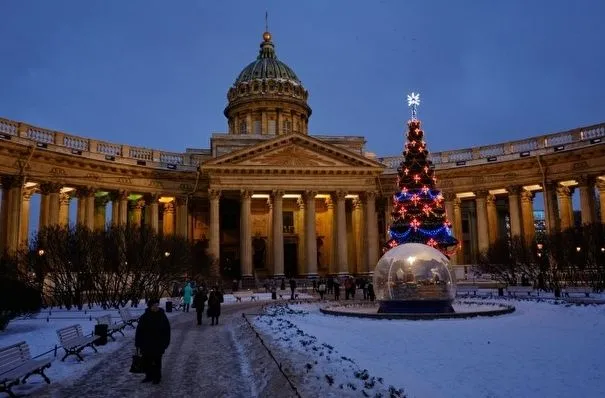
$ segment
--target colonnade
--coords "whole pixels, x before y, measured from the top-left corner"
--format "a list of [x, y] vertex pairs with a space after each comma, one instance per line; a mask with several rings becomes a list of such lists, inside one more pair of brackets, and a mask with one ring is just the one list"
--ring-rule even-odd
[[[40, 203], [38, 229], [51, 226], [67, 226], [69, 222], [70, 204], [72, 199], [77, 199], [76, 223], [92, 230], [104, 229], [107, 224], [107, 204], [111, 201], [111, 223], [118, 226], [133, 225], [145, 225], [166, 235], [175, 234], [185, 237], [188, 235], [188, 222], [187, 199], [182, 197], [161, 197], [157, 194], [131, 194], [122, 190], [110, 192], [90, 187], [71, 188], [55, 183], [43, 183], [25, 182], [24, 178], [15, 176], [2, 176], [0, 181], [2, 185], [2, 199], [0, 205], [0, 251], [14, 252], [27, 244], [30, 224], [30, 202], [33, 194], [40, 193]], [[162, 231], [159, 231], [160, 208], [163, 212]]]
[[[345, 191], [337, 191], [319, 196], [317, 191], [308, 190], [298, 194], [298, 215], [302, 231], [298, 231], [300, 242], [298, 249], [303, 259], [298, 275], [311, 276], [318, 275], [316, 216], [316, 201], [324, 199], [328, 205], [328, 213], [331, 217], [330, 224], [332, 244], [333, 249], [329, 260], [332, 273], [345, 275], [350, 273], [347, 231], [346, 201], [349, 197], [353, 202], [353, 233], [357, 242], [362, 241], [358, 235], [367, 236], [365, 249], [357, 252], [363, 257], [356, 263], [361, 265], [361, 269], [357, 269], [358, 273], [370, 273], [378, 260], [379, 253], [378, 240], [378, 223], [376, 209], [376, 193], [370, 191], [348, 197]], [[273, 276], [284, 276], [284, 242], [283, 203], [285, 192], [281, 190], [274, 190], [267, 195], [271, 205], [270, 212], [270, 253], [273, 263]], [[240, 190], [240, 260], [242, 276], [248, 278], [253, 276], [252, 249], [251, 204], [253, 192], [249, 190]], [[221, 190], [210, 190], [209, 195], [210, 208], [209, 227], [209, 252], [217, 258], [220, 256], [220, 228], [219, 213]], [[363, 212], [366, 218], [355, 220], [355, 215]]]
[[[475, 241], [479, 253], [484, 251], [499, 238], [500, 232], [496, 201], [500, 197], [505, 196], [508, 202], [509, 230], [511, 236], [520, 236], [529, 242], [534, 240], [536, 231], [533, 206], [535, 192], [542, 191], [544, 202], [546, 229], [547, 233], [564, 230], [574, 226], [574, 214], [572, 200], [572, 196], [576, 187], [580, 194], [581, 224], [590, 224], [598, 220], [605, 221], [605, 181], [599, 179], [594, 176], [582, 176], [570, 181], [555, 181], [527, 186], [517, 185], [510, 185], [505, 188], [492, 190], [482, 189], [471, 192], [462, 192], [448, 191], [444, 192], [446, 212], [453, 227], [453, 235], [462, 240], [463, 233], [462, 224], [462, 207], [463, 201], [474, 201], [476, 228], [476, 233], [469, 237]], [[452, 264], [460, 264], [462, 260], [460, 254], [452, 257]], [[595, 187], [598, 191], [600, 205], [597, 210], [596, 202]]]

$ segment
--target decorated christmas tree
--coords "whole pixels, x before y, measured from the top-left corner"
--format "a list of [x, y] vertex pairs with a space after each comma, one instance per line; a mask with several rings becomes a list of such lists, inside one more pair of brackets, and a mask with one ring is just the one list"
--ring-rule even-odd
[[435, 188], [436, 179], [431, 161], [427, 159], [428, 153], [420, 120], [416, 118], [417, 108], [420, 103], [419, 94], [413, 93], [407, 96], [408, 104], [412, 110], [412, 117], [408, 122], [407, 142], [403, 153], [404, 157], [397, 170], [398, 174], [397, 180], [398, 190], [393, 196], [393, 210], [390, 228], [390, 238], [385, 245], [385, 251], [404, 243], [421, 243], [434, 247], [448, 256], [454, 254], [458, 247], [458, 241], [452, 236], [451, 225], [446, 216], [443, 197], [439, 190]]

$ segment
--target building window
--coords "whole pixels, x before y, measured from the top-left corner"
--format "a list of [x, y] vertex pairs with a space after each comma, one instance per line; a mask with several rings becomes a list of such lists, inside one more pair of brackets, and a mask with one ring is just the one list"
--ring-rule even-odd
[[284, 120], [283, 125], [283, 133], [286, 134], [291, 132], [292, 125], [290, 120]]
[[255, 120], [253, 123], [253, 134], [261, 134], [261, 120]]
[[276, 121], [274, 120], [269, 120], [268, 123], [268, 134], [272, 134], [272, 135], [276, 134]]
[[246, 121], [241, 121], [239, 125], [239, 133], [242, 134], [246, 134], [247, 132], [247, 128]]

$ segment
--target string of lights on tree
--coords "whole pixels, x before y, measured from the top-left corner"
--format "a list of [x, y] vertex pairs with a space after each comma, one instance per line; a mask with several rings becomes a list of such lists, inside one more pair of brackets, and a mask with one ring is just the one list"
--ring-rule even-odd
[[427, 159], [428, 153], [420, 120], [417, 119], [417, 109], [420, 104], [420, 94], [412, 93], [407, 96], [408, 105], [412, 111], [412, 116], [408, 123], [407, 141], [403, 152], [404, 158], [398, 168], [397, 185], [399, 189], [393, 196], [393, 212], [389, 230], [390, 238], [385, 244], [384, 251], [405, 243], [422, 243], [435, 248], [449, 256], [455, 253], [458, 248], [458, 240], [452, 236], [451, 224], [446, 215], [443, 196], [439, 190], [435, 188], [437, 181], [431, 161]]

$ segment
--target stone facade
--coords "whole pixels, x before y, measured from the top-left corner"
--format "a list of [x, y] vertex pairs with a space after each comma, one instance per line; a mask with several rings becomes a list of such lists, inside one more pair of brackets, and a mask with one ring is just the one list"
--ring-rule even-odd
[[[163, 234], [178, 234], [194, 241], [208, 239], [208, 249], [218, 263], [239, 262], [243, 277], [342, 274], [366, 274], [372, 271], [380, 255], [382, 243], [386, 241], [399, 156], [378, 158], [364, 151], [364, 137], [309, 136], [308, 123], [311, 111], [306, 102], [309, 95], [292, 71], [276, 60], [271, 37], [265, 33], [258, 59], [243, 70], [228, 94], [229, 104], [225, 110], [229, 133], [212, 135], [209, 149], [187, 149], [183, 154], [104, 142], [0, 118], [0, 171], [2, 193], [0, 207], [0, 249], [14, 251], [27, 242], [30, 196], [41, 194], [40, 226], [76, 222], [92, 228], [105, 228], [105, 219], [119, 225], [146, 225]], [[605, 147], [600, 141], [605, 135], [605, 124], [502, 144], [431, 154], [436, 169], [437, 185], [444, 193], [446, 210], [456, 236], [463, 242], [461, 251], [452, 258], [454, 264], [474, 263], [480, 253], [504, 233], [504, 219], [508, 220], [511, 233], [531, 239], [535, 235], [532, 209], [535, 192], [543, 192], [547, 229], [554, 230], [573, 225], [570, 194], [577, 186], [581, 199], [582, 223], [594, 222], [605, 214]], [[77, 200], [77, 220], [69, 220], [69, 201]], [[600, 194], [599, 207], [595, 198], [595, 186]], [[257, 69], [267, 74], [256, 77]], [[258, 68], [264, 61], [270, 67]], [[111, 201], [111, 215], [106, 213]]]

